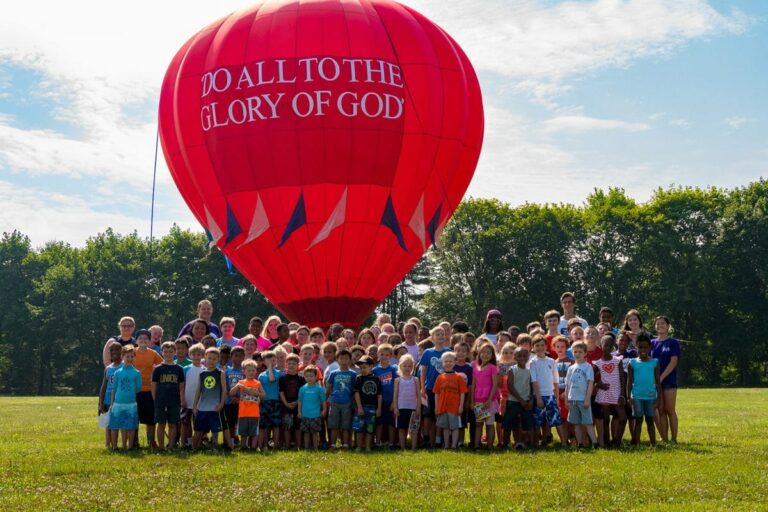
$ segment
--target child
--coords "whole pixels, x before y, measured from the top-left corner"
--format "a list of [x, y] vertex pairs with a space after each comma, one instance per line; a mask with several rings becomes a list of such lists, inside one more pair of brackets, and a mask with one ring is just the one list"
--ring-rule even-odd
[[595, 398], [596, 402], [602, 409], [603, 419], [597, 422], [597, 430], [598, 442], [601, 447], [611, 443], [615, 446], [620, 447], [622, 437], [626, 422], [626, 417], [624, 408], [625, 402], [625, 393], [626, 386], [624, 372], [622, 368], [622, 361], [612, 354], [613, 344], [613, 335], [605, 335], [601, 340], [603, 357], [594, 363], [601, 375], [601, 386], [598, 390]]
[[365, 349], [359, 345], [355, 345], [350, 349], [351, 359], [350, 368], [358, 374], [359, 374], [359, 369], [357, 366], [357, 362], [361, 357], [365, 355]]
[[[399, 378], [395, 379], [392, 407], [392, 411], [396, 418], [396, 425], [398, 432], [399, 445], [402, 450], [406, 450], [407, 433], [411, 433], [411, 449], [416, 450], [418, 442], [418, 425], [421, 412], [419, 385], [417, 379], [413, 374], [415, 363], [414, 359], [411, 355], [406, 353], [401, 358], [399, 364]], [[415, 429], [411, 428], [412, 423], [416, 425]]]
[[551, 310], [544, 314], [544, 321], [547, 331], [546, 329], [545, 339], [547, 343], [547, 354], [554, 359], [557, 359], [556, 353], [553, 346], [553, 342], [556, 337], [560, 335], [559, 329], [560, 321], [560, 313], [556, 310]]
[[369, 346], [375, 345], [376, 339], [373, 333], [370, 329], [363, 329], [358, 336], [358, 342], [357, 344], [367, 351]]
[[[454, 371], [456, 357], [453, 352], [443, 352], [441, 356], [441, 365], [444, 372], [438, 376], [433, 387], [435, 398], [437, 419], [436, 424], [437, 428], [442, 429], [444, 444], [444, 449], [458, 449], [459, 433], [461, 426], [461, 413], [464, 407], [465, 395], [469, 390], [464, 378]], [[494, 350], [493, 345], [489, 343], [484, 348], [489, 349], [493, 355]]]
[[259, 431], [259, 418], [260, 414], [259, 403], [265, 396], [260, 382], [256, 379], [257, 365], [253, 359], [248, 359], [241, 364], [245, 378], [240, 380], [230, 389], [229, 394], [234, 400], [238, 399], [238, 433], [242, 440], [241, 450], [256, 450]]
[[533, 414], [533, 389], [530, 370], [526, 368], [529, 357], [528, 351], [520, 347], [514, 351], [514, 357], [517, 364], [511, 368], [508, 374], [507, 385], [508, 392], [506, 409], [504, 416], [504, 433], [506, 437], [504, 444], [509, 445], [511, 432], [516, 429], [519, 421], [524, 433], [515, 445], [516, 450], [525, 449], [527, 443], [532, 443], [534, 423]]
[[[462, 340], [453, 347], [457, 358], [454, 367], [454, 371], [465, 378], [465, 382], [470, 390], [473, 383], [473, 365], [469, 362], [470, 346]], [[474, 441], [475, 429], [475, 419], [471, 404], [471, 399], [464, 400], [464, 408], [461, 415], [461, 422], [462, 426], [459, 433], [459, 447], [463, 446], [463, 441], [465, 437], [465, 427], [469, 425], [469, 434], [470, 440]]]
[[381, 416], [382, 400], [381, 382], [372, 372], [374, 361], [370, 356], [362, 356], [357, 363], [361, 373], [356, 377], [354, 385], [354, 398], [357, 411], [352, 423], [352, 428], [356, 435], [356, 444], [358, 451], [363, 448], [367, 451], [371, 451], [372, 439], [375, 429], [376, 419]]
[[677, 443], [678, 420], [676, 409], [677, 385], [677, 369], [681, 353], [679, 341], [668, 336], [671, 326], [669, 318], [662, 315], [655, 318], [655, 329], [658, 335], [652, 342], [651, 357], [659, 361], [660, 379], [663, 392], [663, 403], [664, 407], [659, 409], [659, 430], [661, 438], [665, 443], [668, 439], [673, 444]]
[[109, 427], [111, 435], [111, 449], [116, 451], [118, 434], [120, 430], [123, 449], [136, 447], [135, 441], [138, 428], [138, 410], [136, 398], [142, 387], [142, 380], [141, 373], [134, 367], [135, 355], [135, 348], [130, 344], [122, 347], [122, 366], [115, 371], [113, 387], [110, 400], [110, 412]]
[[419, 361], [420, 371], [420, 384], [422, 397], [426, 397], [427, 401], [427, 405], [422, 414], [424, 425], [424, 431], [428, 434], [430, 447], [433, 448], [440, 440], [436, 432], [434, 424], [435, 416], [435, 399], [433, 391], [434, 384], [439, 374], [442, 373], [441, 358], [442, 354], [452, 350], [444, 346], [445, 342], [445, 334], [443, 329], [439, 327], [435, 327], [430, 331], [431, 339], [434, 347], [424, 350]]
[[567, 432], [562, 423], [556, 396], [559, 394], [559, 378], [556, 363], [546, 354], [546, 342], [543, 336], [538, 336], [532, 340], [536, 357], [530, 361], [529, 366], [534, 391], [536, 398], [536, 406], [534, 410], [535, 427], [534, 434], [534, 444], [539, 445], [539, 429], [544, 432], [544, 443], [549, 443], [552, 437], [549, 429], [553, 426], [557, 428], [561, 443], [567, 439]]
[[224, 419], [230, 431], [230, 439], [232, 439], [232, 447], [234, 447], [236, 435], [237, 435], [236, 429], [239, 416], [238, 410], [239, 406], [238, 398], [230, 393], [233, 387], [246, 377], [242, 365], [245, 353], [243, 347], [239, 346], [235, 346], [230, 349], [231, 366], [225, 369], [225, 375], [227, 386], [227, 394], [223, 411]]
[[515, 365], [514, 353], [517, 346], [509, 341], [501, 341], [510, 337], [508, 331], [501, 331], [497, 337], [499, 344], [499, 359], [497, 365], [499, 373], [499, 397], [498, 412], [495, 416], [496, 437], [499, 441], [501, 449], [506, 449], [509, 445], [504, 441], [508, 439], [504, 432], [503, 421], [503, 417], [506, 407], [508, 395], [507, 377], [510, 369]]
[[486, 342], [479, 348], [476, 360], [473, 364], [473, 381], [471, 389], [472, 404], [476, 411], [480, 409], [476, 406], [481, 405], [483, 412], [489, 415], [485, 417], [476, 417], [476, 425], [474, 441], [474, 449], [480, 449], [483, 424], [486, 425], [487, 448], [493, 448], [495, 435], [494, 425], [495, 421], [495, 415], [498, 411], [497, 394], [499, 383], [498, 369], [496, 365], [495, 349], [490, 342]]
[[315, 351], [314, 345], [310, 343], [302, 347], [299, 354], [300, 358], [299, 372], [302, 373], [309, 365], [314, 366], [317, 373], [318, 382], [322, 383], [323, 377], [323, 373], [321, 369], [314, 365]]
[[223, 345], [223, 346], [219, 348], [219, 360], [218, 367], [224, 372], [229, 365], [230, 356], [231, 352], [231, 347], [227, 345]]
[[354, 387], [357, 373], [350, 370], [351, 356], [350, 351], [343, 350], [338, 353], [337, 358], [339, 369], [328, 374], [326, 380], [326, 394], [329, 398], [330, 405], [327, 422], [330, 433], [329, 449], [334, 450], [340, 433], [342, 440], [342, 449], [348, 449], [350, 444], [350, 434], [352, 427], [352, 418]]
[[235, 323], [235, 319], [231, 317], [223, 317], [219, 324], [222, 335], [220, 338], [216, 339], [216, 345], [219, 349], [224, 346], [228, 346], [231, 348], [239, 344], [239, 338], [234, 337]]
[[300, 388], [306, 383], [304, 377], [298, 374], [299, 358], [297, 354], [289, 354], [286, 359], [286, 373], [281, 376], [279, 382], [280, 399], [282, 407], [282, 424], [284, 431], [283, 439], [286, 447], [288, 447], [292, 441], [297, 450], [301, 445], [301, 434], [299, 429], [298, 412], [298, 398]]
[[298, 400], [298, 417], [301, 422], [301, 430], [304, 434], [304, 442], [305, 448], [309, 449], [310, 445], [316, 451], [319, 446], [319, 434], [322, 427], [322, 418], [326, 416], [326, 393], [324, 388], [318, 381], [318, 369], [312, 365], [310, 365], [305, 368], [303, 373], [306, 383], [300, 388]]
[[572, 358], [568, 356], [567, 352], [569, 351], [568, 340], [565, 336], [558, 335], [553, 338], [552, 345], [557, 357], [556, 361], [556, 365], [558, 376], [558, 407], [560, 411], [561, 421], [567, 431], [567, 439], [561, 439], [561, 445], [567, 448], [569, 439], [574, 438], [573, 426], [567, 423], [568, 409], [567, 405], [566, 378], [568, 369], [574, 362]]
[[[122, 347], [119, 342], [113, 340], [109, 344], [108, 350], [111, 362], [105, 369], [104, 376], [100, 390], [98, 412], [100, 415], [108, 412], [111, 404], [112, 395], [112, 391], [114, 387], [114, 377], [115, 373], [122, 365]], [[108, 450], [117, 447], [112, 445], [111, 429], [105, 428], [105, 443]]]
[[642, 426], [642, 420], [644, 416], [651, 446], [656, 445], [654, 418], [656, 408], [663, 408], [663, 400], [661, 392], [660, 373], [658, 360], [649, 357], [651, 345], [649, 336], [644, 332], [637, 335], [636, 347], [638, 352], [638, 357], [630, 360], [627, 379], [627, 394], [632, 400], [633, 414], [635, 418], [635, 424], [632, 433], [632, 444], [637, 445], [640, 441]]
[[256, 352], [257, 348], [257, 344], [256, 337], [250, 334], [241, 339], [241, 340], [244, 351], [244, 356], [245, 360], [249, 359], [253, 359], [253, 357]]
[[[226, 383], [224, 373], [216, 367], [219, 359], [219, 350], [214, 347], [210, 347], [205, 350], [206, 369], [200, 374], [199, 381], [193, 404], [194, 422], [194, 434], [192, 442], [193, 450], [200, 449], [203, 434], [212, 433], [212, 446], [216, 448], [218, 441], [218, 433], [222, 430], [219, 413], [223, 408], [226, 396]], [[228, 437], [228, 431], [224, 434]]]
[[568, 422], [575, 426], [576, 441], [578, 446], [585, 446], [585, 438], [587, 436], [593, 448], [596, 444], [591, 409], [591, 397], [594, 384], [594, 375], [592, 365], [585, 360], [587, 345], [582, 341], [577, 341], [571, 346], [575, 361], [569, 368], [566, 377], [566, 392], [569, 411]]
[[162, 358], [162, 339], [164, 331], [162, 327], [158, 325], [154, 325], [149, 327], [150, 337], [149, 348], [157, 352]]
[[207, 334], [202, 337], [200, 341], [206, 349], [211, 348], [215, 348], [216, 346], [216, 337], [210, 334]]
[[325, 375], [329, 375], [330, 373], [339, 369], [339, 365], [336, 361], [337, 347], [336, 343], [332, 342], [326, 342], [321, 346], [323, 363], [321, 370]]
[[600, 346], [600, 339], [598, 331], [595, 327], [589, 326], [585, 331], [585, 335], [587, 343], [587, 353], [585, 358], [588, 362], [593, 363], [603, 357], [602, 349]]
[[[135, 367], [141, 373], [142, 383], [142, 387], [136, 398], [140, 424], [146, 425], [147, 446], [157, 450], [158, 446], [155, 440], [155, 433], [156, 429], [154, 415], [154, 404], [151, 391], [152, 374], [154, 367], [162, 362], [163, 360], [158, 353], [148, 347], [151, 334], [148, 330], [143, 329], [136, 332], [136, 340], [139, 348], [135, 351]], [[138, 436], [135, 443], [138, 447]]]
[[[398, 370], [397, 366], [391, 363], [393, 353], [392, 346], [387, 343], [378, 346], [378, 364], [373, 370], [373, 374], [378, 377], [381, 383], [382, 393], [382, 402], [381, 413], [376, 422], [376, 435], [377, 445], [382, 445], [386, 448], [395, 444], [395, 425], [394, 416], [392, 412], [392, 407], [394, 391], [394, 385], [398, 376]], [[386, 443], [383, 442], [384, 427], [387, 427], [387, 439]]]
[[266, 369], [258, 375], [258, 379], [264, 392], [265, 396], [260, 408], [260, 438], [259, 447], [263, 450], [268, 449], [268, 445], [271, 433], [273, 440], [273, 445], [276, 450], [280, 448], [281, 407], [279, 393], [279, 379], [282, 373], [275, 368], [276, 358], [274, 351], [267, 351], [262, 353], [262, 358]]
[[[158, 437], [158, 445], [160, 449], [172, 448], [176, 444], [177, 425], [180, 421], [180, 409], [186, 408], [185, 397], [185, 377], [183, 368], [174, 362], [174, 358], [176, 350], [175, 342], [167, 341], [162, 344], [162, 354], [163, 362], [153, 369], [151, 381], [151, 392], [154, 404], [154, 423], [159, 424]], [[166, 446], [164, 437], [166, 423], [168, 428], [168, 446]]]
[[184, 369], [192, 363], [191, 359], [188, 357], [189, 343], [189, 336], [183, 336], [175, 341], [176, 356], [175, 357], [176, 363]]
[[199, 386], [200, 376], [205, 369], [202, 365], [202, 360], [205, 354], [205, 350], [202, 344], [196, 344], [189, 348], [189, 354], [191, 357], [191, 364], [184, 368], [185, 374], [185, 398], [186, 408], [181, 411], [180, 416], [182, 445], [191, 449], [192, 441], [192, 415], [190, 406], [194, 403], [196, 393]]

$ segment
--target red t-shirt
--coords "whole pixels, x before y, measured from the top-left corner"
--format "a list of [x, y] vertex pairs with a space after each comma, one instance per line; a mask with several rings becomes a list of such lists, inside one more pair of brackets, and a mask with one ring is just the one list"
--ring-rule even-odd
[[592, 351], [587, 351], [585, 358], [587, 362], [592, 363], [597, 360], [601, 359], [603, 356], [603, 350], [599, 347], [596, 346]]

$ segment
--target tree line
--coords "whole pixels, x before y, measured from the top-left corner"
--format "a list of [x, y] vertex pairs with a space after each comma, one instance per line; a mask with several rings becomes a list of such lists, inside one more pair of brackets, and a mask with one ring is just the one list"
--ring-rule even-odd
[[[682, 340], [681, 381], [686, 385], [763, 385], [768, 383], [768, 196], [768, 180], [735, 189], [659, 188], [648, 201], [640, 204], [620, 189], [595, 190], [581, 206], [558, 204], [526, 204], [516, 207], [494, 199], [466, 199], [442, 233], [442, 245], [432, 248], [380, 306], [399, 320], [416, 315], [430, 325], [442, 319], [465, 320], [479, 333], [485, 312], [492, 307], [502, 310], [506, 326], [540, 320], [546, 310], [559, 308], [558, 300], [563, 290], [577, 293], [577, 313], [594, 324], [600, 306], [611, 306], [619, 320], [628, 309], [637, 308], [649, 325], [658, 313], [672, 318], [675, 337]], [[208, 255], [206, 235], [174, 228], [164, 237], [151, 241], [136, 234], [121, 235], [109, 230], [90, 238], [82, 248], [56, 241], [37, 248], [20, 232], [3, 233], [0, 246], [0, 394], [94, 394], [101, 382], [101, 348], [122, 315], [135, 316], [138, 326], [162, 325], [169, 340], [192, 315], [200, 298], [211, 298], [216, 316], [231, 315], [239, 320], [238, 334], [246, 327], [248, 318], [276, 313], [267, 300], [239, 273], [228, 273], [220, 252]]]

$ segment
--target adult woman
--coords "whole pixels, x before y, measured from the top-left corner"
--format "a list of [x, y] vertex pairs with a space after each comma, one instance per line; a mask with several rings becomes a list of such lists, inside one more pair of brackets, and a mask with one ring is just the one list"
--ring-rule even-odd
[[634, 349], [636, 343], [637, 337], [640, 333], [644, 333], [648, 334], [649, 338], [651, 337], [650, 333], [645, 329], [642, 318], [636, 309], [631, 309], [626, 313], [623, 324], [622, 330], [628, 332], [631, 340], [630, 348]]
[[127, 316], [123, 316], [118, 323], [120, 334], [110, 337], [105, 344], [103, 350], [103, 362], [105, 367], [111, 365], [111, 360], [109, 352], [109, 345], [114, 341], [118, 342], [121, 346], [125, 346], [129, 344], [135, 344], [135, 340], [133, 336], [133, 333], [135, 329], [135, 321], [133, 317]]
[[497, 343], [497, 336], [498, 332], [504, 329], [502, 319], [502, 315], [500, 311], [496, 309], [490, 309], [487, 313], [483, 330], [482, 336], [488, 339], [495, 347]]
[[668, 440], [673, 444], [677, 442], [678, 418], [676, 413], [677, 369], [681, 353], [679, 341], [669, 337], [670, 321], [668, 317], [662, 315], [656, 317], [654, 326], [657, 336], [652, 341], [651, 357], [659, 361], [660, 378], [663, 395], [663, 407], [657, 411], [657, 422], [661, 438], [664, 442]]
[[261, 333], [261, 337], [265, 338], [270, 342], [268, 347], [265, 349], [259, 349], [262, 350], [266, 350], [272, 345], [279, 342], [279, 336], [277, 330], [278, 327], [282, 322], [279, 316], [273, 315], [267, 318], [267, 320]]
[[213, 313], [213, 307], [211, 301], [204, 299], [197, 304], [197, 318], [184, 325], [177, 335], [178, 338], [191, 333], [192, 324], [199, 319], [204, 320], [208, 325], [208, 332], [217, 338], [221, 337], [221, 332], [219, 326], [211, 321]]

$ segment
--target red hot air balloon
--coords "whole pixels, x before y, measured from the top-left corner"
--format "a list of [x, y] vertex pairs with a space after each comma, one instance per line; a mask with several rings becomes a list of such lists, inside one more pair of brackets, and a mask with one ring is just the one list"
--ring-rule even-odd
[[175, 183], [193, 213], [236, 267], [288, 318], [310, 325], [359, 325], [423, 255], [452, 214], [470, 183], [480, 152], [483, 134], [483, 108], [477, 77], [465, 54], [450, 36], [418, 12], [389, 0], [268, 0], [208, 25], [183, 45], [168, 68], [161, 91], [159, 118], [162, 148]]

